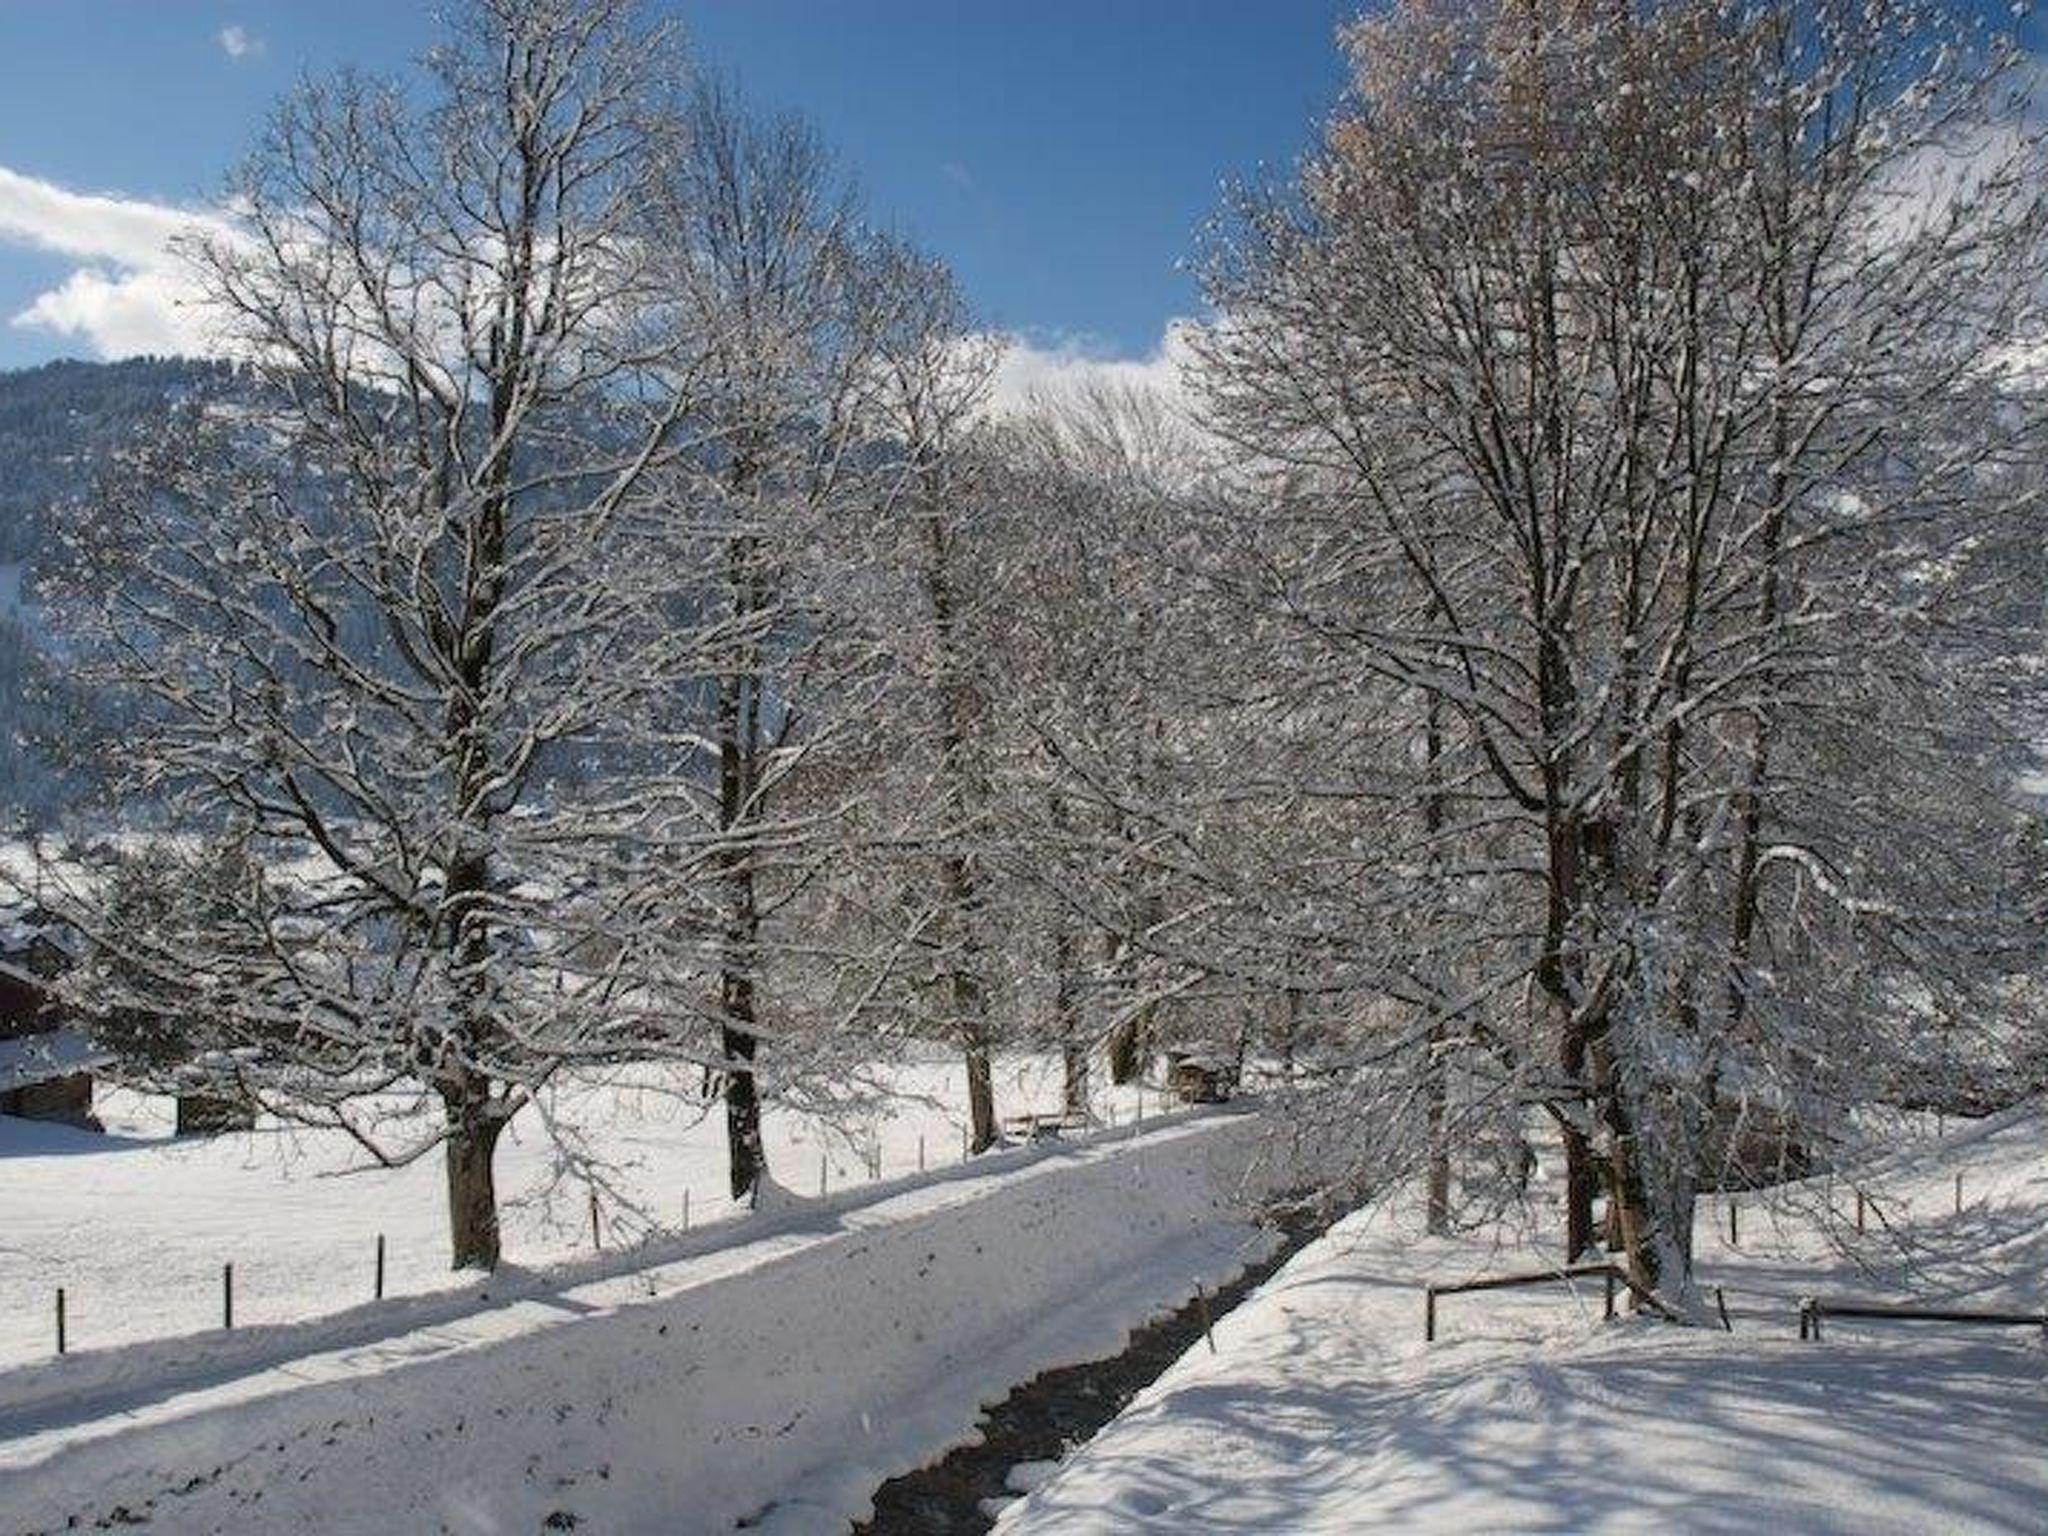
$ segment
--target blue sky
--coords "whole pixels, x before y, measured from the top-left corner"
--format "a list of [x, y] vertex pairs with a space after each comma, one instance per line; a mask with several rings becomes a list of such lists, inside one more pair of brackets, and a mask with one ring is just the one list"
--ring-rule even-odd
[[[1196, 310], [1194, 286], [1177, 267], [1225, 178], [1291, 160], [1342, 84], [1333, 31], [1360, 0], [671, 0], [701, 58], [730, 70], [755, 101], [808, 113], [858, 177], [877, 216], [908, 231], [950, 261], [986, 321], [1044, 347], [1140, 359], [1157, 349], [1167, 320]], [[162, 338], [149, 310], [160, 294], [143, 254], [169, 209], [203, 207], [249, 142], [271, 100], [299, 74], [353, 62], [379, 72], [403, 69], [433, 38], [432, 5], [402, 0], [0, 0], [0, 367], [135, 349]]]

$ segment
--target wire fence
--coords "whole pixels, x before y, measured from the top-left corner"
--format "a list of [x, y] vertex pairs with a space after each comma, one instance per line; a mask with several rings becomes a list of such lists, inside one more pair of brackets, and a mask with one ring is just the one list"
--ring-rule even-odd
[[[974, 1157], [971, 1128], [961, 1124], [956, 1145], [948, 1132], [918, 1131], [913, 1165], [893, 1169], [879, 1140], [835, 1162], [829, 1148], [819, 1148], [814, 1189], [819, 1200], [855, 1188], [967, 1165]], [[623, 1253], [652, 1239], [681, 1237], [701, 1229], [705, 1204], [697, 1201], [688, 1185], [679, 1190], [676, 1226], [650, 1224], [644, 1205], [622, 1198], [609, 1206], [594, 1184], [587, 1191], [587, 1241], [590, 1254]], [[989, 1150], [1030, 1144], [1075, 1132], [1126, 1127], [1134, 1131], [1185, 1107], [1163, 1090], [1143, 1090], [1120, 1114], [1113, 1100], [1092, 1114], [1063, 1110], [1020, 1114], [1004, 1120], [1005, 1139]], [[392, 1294], [390, 1283], [397, 1248], [381, 1230], [370, 1239], [362, 1273], [364, 1292], [353, 1302], [337, 1286], [324, 1292], [313, 1310], [278, 1322], [310, 1322], [360, 1304], [409, 1299], [432, 1293], [413, 1290]], [[90, 1288], [82, 1290], [75, 1278], [52, 1288], [51, 1338], [58, 1358], [95, 1341], [80, 1337], [80, 1301], [93, 1299]], [[223, 1332], [237, 1329], [237, 1260], [222, 1259], [213, 1314]], [[109, 1348], [189, 1336], [187, 1331], [141, 1336], [128, 1335], [104, 1341]], [[569, 1263], [575, 1255], [557, 1252], [547, 1263]], [[347, 1270], [339, 1265], [328, 1267], [329, 1278], [337, 1279]], [[296, 1292], [294, 1301], [306, 1302], [305, 1292]], [[707, 1204], [716, 1211], [723, 1203], [714, 1199]], [[721, 1220], [749, 1213], [735, 1210]], [[1148, 1109], [1147, 1095], [1157, 1095]]]

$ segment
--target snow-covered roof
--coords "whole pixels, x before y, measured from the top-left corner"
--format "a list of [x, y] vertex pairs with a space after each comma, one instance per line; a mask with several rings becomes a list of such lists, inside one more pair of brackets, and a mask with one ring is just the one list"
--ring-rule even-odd
[[78, 949], [76, 932], [68, 925], [33, 902], [0, 895], [0, 956], [24, 957], [43, 947], [53, 949], [63, 955], [75, 958]]
[[111, 1054], [74, 1029], [57, 1029], [0, 1043], [0, 1092], [7, 1092], [87, 1070], [112, 1060]]

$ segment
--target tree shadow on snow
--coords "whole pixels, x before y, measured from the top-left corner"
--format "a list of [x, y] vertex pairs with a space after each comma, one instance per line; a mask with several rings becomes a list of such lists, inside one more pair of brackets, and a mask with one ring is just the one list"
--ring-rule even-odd
[[1746, 1536], [1768, 1523], [1805, 1533], [2039, 1529], [2048, 1489], [2036, 1452], [2048, 1439], [2048, 1407], [2037, 1390], [2015, 1390], [2016, 1381], [2046, 1375], [2038, 1348], [2010, 1341], [1857, 1350], [1832, 1344], [1690, 1349], [1679, 1358], [1440, 1362], [1383, 1384], [1187, 1385], [1129, 1416], [1132, 1430], [1170, 1415], [1177, 1454], [1167, 1461], [1139, 1433], [1128, 1452], [1115, 1432], [1091, 1449], [1089, 1478], [1044, 1490], [1034, 1514], [1083, 1516], [1083, 1499], [1123, 1531], [1505, 1528], [1520, 1531], [1658, 1530]]

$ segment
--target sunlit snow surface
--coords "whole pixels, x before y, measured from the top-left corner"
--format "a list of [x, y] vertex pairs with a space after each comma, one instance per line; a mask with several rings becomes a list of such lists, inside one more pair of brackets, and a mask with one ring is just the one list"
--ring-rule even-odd
[[[2016, 1533], [2048, 1530], [2048, 1351], [2039, 1330], [1968, 1330], [1829, 1322], [1822, 1343], [1797, 1340], [1798, 1296], [1940, 1297], [1969, 1308], [2039, 1310], [2048, 1294], [2048, 1113], [2032, 1108], [1919, 1149], [1867, 1183], [1909, 1249], [1853, 1233], [1853, 1192], [1814, 1185], [1786, 1197], [1773, 1222], [1758, 1197], [1742, 1196], [1738, 1252], [1725, 1243], [1725, 1207], [1707, 1200], [1697, 1233], [1705, 1284], [1725, 1287], [1735, 1334], [1631, 1322], [1602, 1327], [1597, 1283], [1575, 1301], [1560, 1289], [1444, 1297], [1437, 1344], [1424, 1345], [1422, 1283], [1531, 1267], [1552, 1258], [1528, 1233], [1497, 1228], [1457, 1240], [1420, 1239], [1399, 1210], [1357, 1214], [1306, 1250], [1216, 1329], [1217, 1354], [1197, 1347], [1027, 1499], [1005, 1510], [1000, 1536], [1212, 1532], [1419, 1532]], [[1818, 1230], [1829, 1198], [1838, 1212], [1838, 1252]], [[1965, 1212], [1954, 1214], [1955, 1172], [1964, 1173]]]
[[0, 1372], [0, 1532], [134, 1524], [198, 1534], [291, 1529], [337, 1536], [584, 1529], [650, 1536], [746, 1528], [779, 1536], [845, 1530], [880, 1484], [975, 1438], [982, 1406], [1046, 1369], [1115, 1354], [1131, 1329], [1269, 1252], [1274, 1236], [1248, 1220], [1262, 1188], [1294, 1182], [1295, 1156], [1268, 1145], [1259, 1115], [1197, 1110], [1043, 1143], [809, 1200], [786, 1190], [769, 1210], [640, 1249], [535, 1273], [502, 1273], [457, 1295], [387, 1301], [316, 1321], [101, 1349]]
[[[91, 1349], [219, 1327], [223, 1264], [233, 1262], [238, 1325], [305, 1321], [371, 1299], [377, 1235], [386, 1237], [387, 1296], [452, 1290], [442, 1161], [437, 1151], [402, 1169], [379, 1169], [343, 1135], [279, 1126], [203, 1140], [170, 1138], [170, 1102], [114, 1092], [99, 1097], [107, 1136], [0, 1116], [0, 1371], [54, 1351], [54, 1290], [65, 1287], [70, 1348]], [[592, 1253], [590, 1194], [598, 1193], [600, 1241], [610, 1248], [683, 1226], [686, 1193], [691, 1227], [743, 1216], [726, 1197], [725, 1126], [717, 1105], [704, 1103], [696, 1069], [647, 1069], [549, 1095], [547, 1120], [528, 1110], [509, 1127], [497, 1159], [507, 1262], [529, 1269]], [[772, 1177], [799, 1196], [830, 1190], [915, 1172], [921, 1154], [931, 1168], [961, 1161], [965, 1071], [949, 1059], [880, 1068], [868, 1095], [821, 1114], [771, 1107], [765, 1127]], [[1057, 1109], [1062, 1088], [1056, 1058], [1023, 1057], [999, 1064], [998, 1105], [1003, 1116]], [[1141, 1090], [1104, 1088], [1098, 1105], [1128, 1124]], [[1145, 1109], [1156, 1116], [1164, 1099], [1153, 1089]]]

